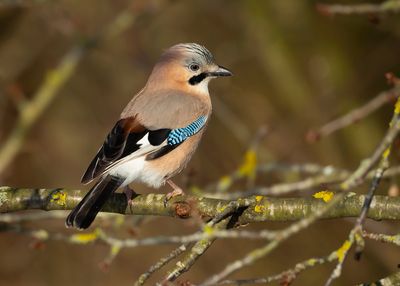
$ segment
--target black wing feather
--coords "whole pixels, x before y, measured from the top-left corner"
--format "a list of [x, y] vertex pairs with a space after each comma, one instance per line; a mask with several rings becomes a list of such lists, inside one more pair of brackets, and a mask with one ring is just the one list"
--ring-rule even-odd
[[[109, 167], [118, 161], [140, 149], [140, 144], [137, 143], [147, 134], [149, 142], [152, 146], [157, 146], [166, 140], [172, 129], [167, 129], [149, 130], [136, 121], [134, 117], [119, 120], [115, 125], [107, 136], [101, 148], [93, 159], [81, 180], [82, 183], [88, 183], [95, 178], [100, 175]], [[158, 154], [157, 158], [163, 156]]]
[[140, 149], [140, 144], [137, 144], [137, 142], [145, 136], [148, 131], [148, 130], [145, 131], [137, 133], [130, 133], [127, 138], [126, 143], [124, 147], [124, 149], [120, 157], [118, 158], [123, 158], [127, 156]]
[[151, 145], [156, 146], [160, 145], [163, 142], [167, 139], [169, 134], [171, 131], [171, 129], [159, 129], [157, 130], [149, 131], [149, 134], [148, 139]]

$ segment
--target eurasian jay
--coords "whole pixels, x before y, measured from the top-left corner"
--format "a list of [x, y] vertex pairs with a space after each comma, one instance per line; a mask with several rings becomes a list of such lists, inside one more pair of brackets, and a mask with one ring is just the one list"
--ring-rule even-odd
[[66, 226], [84, 229], [88, 228], [110, 195], [122, 186], [128, 194], [130, 190], [129, 184], [133, 182], [141, 182], [151, 187], [158, 188], [167, 182], [174, 190], [166, 195], [167, 200], [184, 192], [170, 179], [183, 170], [191, 158], [197, 147], [206, 127], [212, 111], [212, 107], [208, 89], [208, 82], [213, 78], [232, 75], [230, 71], [216, 64], [212, 55], [205, 47], [194, 43], [175, 45], [164, 52], [152, 72], [145, 86], [128, 104], [84, 174], [80, 182], [87, 184], [98, 178], [96, 183], [69, 215], [66, 220]]

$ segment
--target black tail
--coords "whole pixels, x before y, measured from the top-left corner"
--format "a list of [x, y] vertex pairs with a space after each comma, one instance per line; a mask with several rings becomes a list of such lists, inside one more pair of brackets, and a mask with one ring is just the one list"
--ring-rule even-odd
[[85, 229], [89, 227], [107, 200], [114, 191], [117, 190], [124, 180], [123, 178], [119, 178], [115, 176], [107, 175], [99, 180], [85, 196], [80, 202], [71, 212], [68, 216], [66, 220], [66, 227], [76, 227], [80, 229]]

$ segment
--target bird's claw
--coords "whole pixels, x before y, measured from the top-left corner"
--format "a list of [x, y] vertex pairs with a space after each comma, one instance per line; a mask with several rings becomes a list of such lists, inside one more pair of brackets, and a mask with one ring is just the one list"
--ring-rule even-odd
[[179, 188], [180, 189], [175, 189], [171, 192], [167, 193], [163, 201], [164, 207], [166, 207], [168, 202], [173, 198], [177, 196], [183, 195], [184, 194], [183, 190]]
[[126, 197], [128, 205], [131, 206], [133, 204], [133, 200], [132, 199], [136, 193], [135, 192], [135, 191], [128, 186], [125, 186], [124, 189], [124, 193]]
[[167, 204], [169, 200], [167, 197], [168, 196], [166, 196], [163, 201], [164, 208], [168, 207], [167, 206]]

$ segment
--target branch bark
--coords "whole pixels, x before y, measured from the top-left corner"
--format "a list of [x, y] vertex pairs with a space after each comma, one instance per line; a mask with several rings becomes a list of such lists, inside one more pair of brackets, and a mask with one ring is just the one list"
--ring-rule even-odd
[[[165, 216], [181, 218], [188, 218], [193, 216], [214, 217], [230, 205], [231, 201], [227, 200], [190, 196], [184, 196], [173, 198], [165, 208], [163, 203], [165, 195], [161, 194], [153, 194], [139, 195], [133, 199], [133, 204], [128, 206], [125, 195], [117, 193], [112, 195], [103, 209], [104, 212], [132, 215], [146, 215]], [[248, 206], [238, 218], [238, 224], [244, 224], [252, 222], [273, 221], [295, 221], [309, 216], [328, 204], [322, 199], [312, 197], [304, 198], [271, 198], [263, 196], [254, 196], [242, 199], [248, 201]], [[57, 210], [71, 210], [82, 199], [86, 192], [82, 190], [14, 188], [3, 186], [0, 190], [0, 213], [7, 213], [19, 211], [36, 209], [48, 211]], [[373, 200], [368, 214], [369, 218], [377, 220], [400, 220], [400, 197], [376, 196]], [[331, 218], [358, 217], [366, 196], [353, 193], [347, 193], [341, 198], [340, 202], [324, 214], [321, 218]]]

